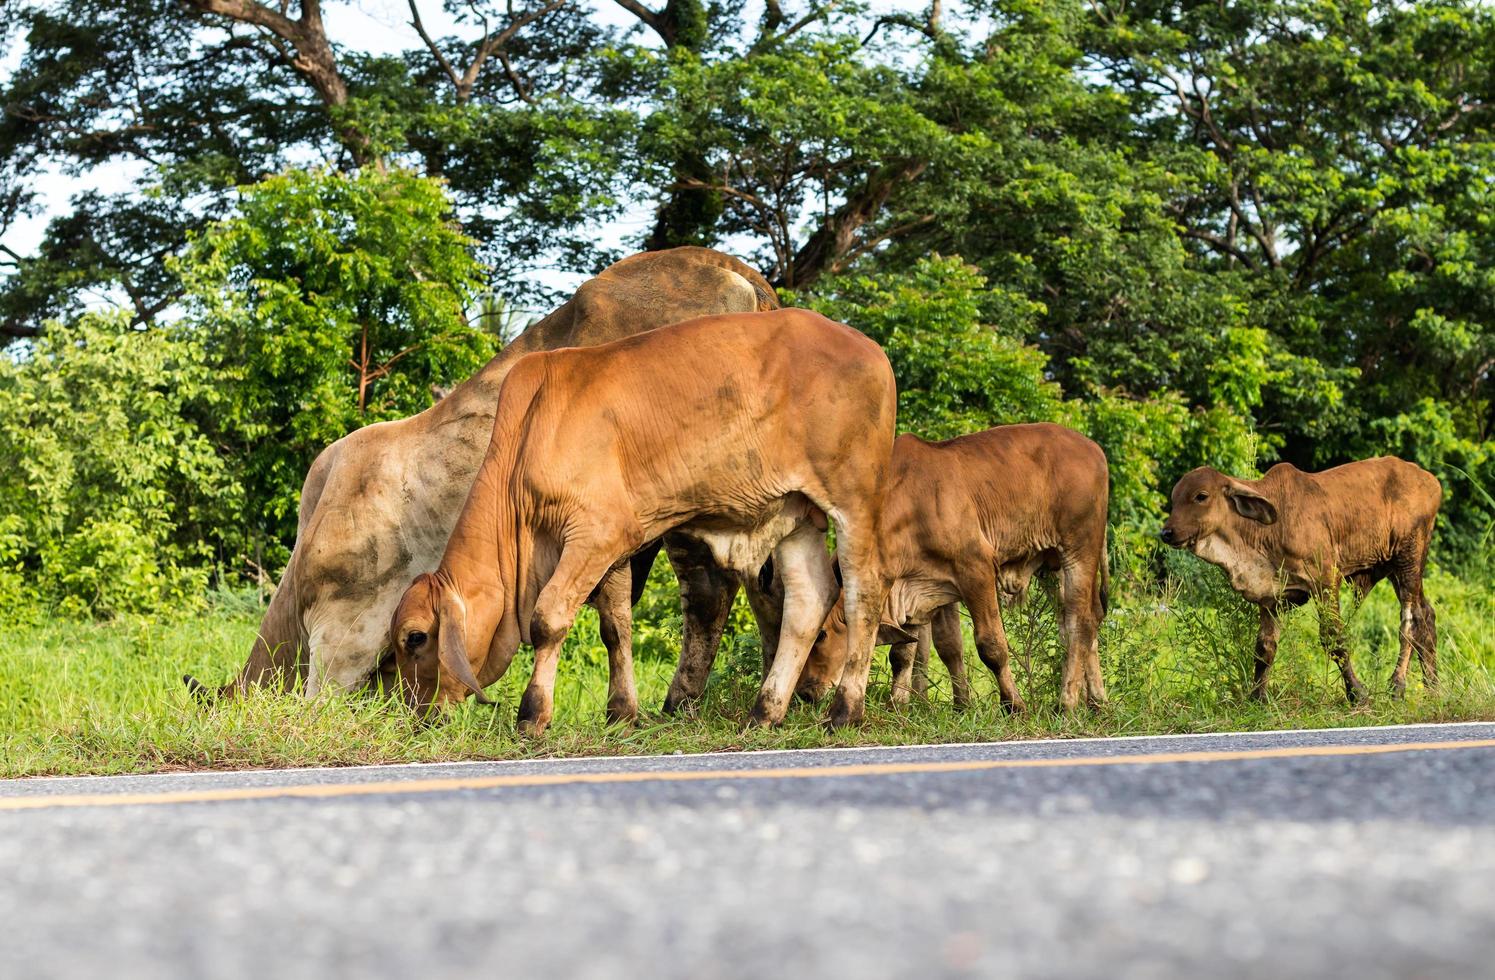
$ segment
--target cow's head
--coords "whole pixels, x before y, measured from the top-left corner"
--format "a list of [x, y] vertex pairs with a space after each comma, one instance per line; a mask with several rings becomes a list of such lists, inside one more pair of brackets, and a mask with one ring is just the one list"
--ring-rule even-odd
[[419, 712], [457, 702], [473, 694], [480, 703], [490, 704], [474, 674], [468, 654], [466, 605], [449, 578], [439, 572], [419, 575], [405, 592], [392, 617], [389, 640], [401, 688], [408, 703]]
[[[846, 638], [847, 632], [843, 602], [839, 597], [828, 614], [811, 649], [796, 686], [796, 696], [811, 701], [817, 701], [838, 684], [847, 659]], [[884, 645], [916, 641], [916, 636], [889, 622], [884, 621], [879, 624], [875, 645]]]
[[1209, 467], [1201, 467], [1185, 475], [1172, 489], [1170, 514], [1160, 533], [1161, 540], [1174, 547], [1189, 548], [1201, 540], [1231, 526], [1233, 522], [1249, 521], [1264, 525], [1274, 524], [1278, 518], [1277, 508], [1270, 500], [1248, 485]]

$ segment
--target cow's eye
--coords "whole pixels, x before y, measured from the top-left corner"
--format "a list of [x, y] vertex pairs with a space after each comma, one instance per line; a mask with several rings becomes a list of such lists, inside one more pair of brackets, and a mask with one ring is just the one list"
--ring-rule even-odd
[[824, 630], [820, 630], [818, 634], [817, 638], [815, 642], [818, 643], [823, 642], [826, 638], [827, 634]]
[[420, 631], [412, 631], [407, 635], [406, 642], [407, 650], [413, 650], [423, 645], [427, 639], [427, 633]]
[[1194, 502], [1201, 503], [1207, 499], [1209, 495], [1206, 491], [1199, 491], [1193, 498]]

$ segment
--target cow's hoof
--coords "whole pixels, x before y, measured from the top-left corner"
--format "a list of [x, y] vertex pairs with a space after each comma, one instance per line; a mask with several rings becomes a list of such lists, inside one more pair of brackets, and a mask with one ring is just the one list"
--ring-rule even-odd
[[638, 720], [638, 709], [636, 704], [614, 704], [610, 703], [605, 710], [605, 716], [606, 724], [610, 726], [618, 725], [632, 727]]
[[863, 720], [864, 711], [861, 705], [851, 706], [839, 700], [833, 704], [827, 716], [825, 723], [827, 728], [832, 731], [859, 725]]
[[1347, 687], [1347, 698], [1350, 705], [1355, 706], [1365, 703], [1369, 696], [1367, 688], [1362, 684], [1357, 682], [1356, 684]]
[[1390, 685], [1389, 692], [1392, 698], [1398, 700], [1402, 700], [1405, 696], [1405, 681], [1399, 681], [1393, 680]]
[[[1004, 714], [1015, 716], [1024, 714], [1027, 710], [1024, 702], [1019, 698], [1015, 698], [1011, 700], [1002, 700], [1001, 707]], [[1072, 714], [1077, 706], [1073, 706], [1065, 707], [1061, 705], [1061, 711], [1065, 714]]]

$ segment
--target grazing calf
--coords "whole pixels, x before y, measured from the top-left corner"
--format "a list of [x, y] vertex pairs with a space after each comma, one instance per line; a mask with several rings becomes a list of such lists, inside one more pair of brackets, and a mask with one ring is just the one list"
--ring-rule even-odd
[[1315, 599], [1318, 604], [1321, 644], [1340, 669], [1350, 703], [1362, 699], [1366, 690], [1352, 670], [1339, 609], [1339, 584], [1347, 577], [1361, 599], [1380, 579], [1390, 577], [1401, 604], [1400, 656], [1390, 682], [1394, 695], [1403, 693], [1412, 650], [1417, 649], [1426, 687], [1436, 687], [1436, 628], [1433, 610], [1423, 594], [1422, 577], [1442, 491], [1439, 480], [1419, 466], [1393, 457], [1379, 457], [1308, 474], [1287, 463], [1277, 464], [1258, 480], [1239, 480], [1204, 466], [1185, 475], [1171, 491], [1171, 512], [1159, 536], [1168, 545], [1187, 550], [1226, 571], [1232, 589], [1261, 608], [1252, 697], [1265, 698], [1267, 676], [1275, 657], [1279, 632], [1278, 609]]
[[[1012, 677], [998, 594], [1022, 595], [1036, 570], [1056, 571], [1059, 575], [1060, 629], [1066, 650], [1059, 701], [1066, 710], [1077, 706], [1083, 692], [1094, 705], [1106, 699], [1097, 649], [1107, 578], [1106, 530], [1109, 480], [1106, 458], [1098, 445], [1073, 430], [1054, 424], [1008, 425], [934, 444], [907, 434], [896, 439], [884, 513], [883, 559], [890, 583], [882, 623], [906, 630], [933, 623], [935, 645], [950, 671], [958, 706], [970, 700], [960, 649], [957, 601], [969, 608], [980, 658], [995, 673], [1003, 706], [1016, 712], [1024, 707]], [[839, 634], [844, 628], [839, 606], [830, 613], [797, 690], [801, 695], [818, 699], [840, 674]], [[904, 700], [916, 648], [913, 636], [880, 635], [893, 641], [894, 698]]]
[[611, 617], [627, 615], [619, 580], [630, 556], [669, 531], [703, 543], [719, 566], [751, 577], [771, 554], [785, 587], [777, 659], [763, 685], [751, 720], [762, 725], [780, 722], [816, 632], [835, 598], [835, 583], [823, 540], [828, 518], [837, 528], [849, 618], [847, 668], [830, 719], [837, 725], [860, 720], [883, 583], [877, 547], [882, 494], [892, 448], [896, 396], [891, 367], [879, 346], [852, 329], [805, 310], [702, 317], [603, 346], [530, 354], [515, 364], [500, 393], [492, 440], [436, 573], [415, 579], [395, 610], [389, 634], [399, 672], [418, 707], [477, 694], [503, 674], [521, 641], [535, 647], [535, 668], [519, 709], [520, 728], [537, 735], [550, 723], [559, 648], [578, 608], [596, 588]]

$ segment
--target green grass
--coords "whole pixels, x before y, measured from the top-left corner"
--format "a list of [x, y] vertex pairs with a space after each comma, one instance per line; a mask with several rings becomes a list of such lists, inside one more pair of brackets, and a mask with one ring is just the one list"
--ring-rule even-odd
[[865, 725], [833, 734], [821, 728], [819, 707], [797, 706], [781, 729], [740, 733], [756, 691], [757, 639], [744, 629], [727, 641], [697, 718], [667, 720], [654, 716], [673, 671], [679, 616], [671, 612], [672, 590], [654, 589], [640, 610], [638, 677], [646, 718], [632, 730], [604, 726], [605, 660], [590, 610], [584, 611], [562, 660], [553, 729], [539, 741], [517, 737], [512, 718], [530, 666], [522, 655], [495, 690], [500, 709], [467, 704], [440, 724], [423, 726], [387, 700], [367, 695], [327, 697], [310, 704], [290, 695], [261, 693], [211, 709], [194, 703], [180, 684], [182, 672], [220, 681], [237, 668], [257, 625], [259, 609], [241, 596], [225, 596], [197, 614], [95, 623], [58, 621], [0, 630], [0, 776], [140, 772], [193, 768], [236, 768], [940, 742], [1495, 719], [1495, 590], [1441, 574], [1431, 575], [1427, 588], [1438, 612], [1441, 691], [1424, 692], [1415, 663], [1406, 700], [1383, 693], [1396, 655], [1397, 608], [1391, 589], [1382, 585], [1350, 619], [1355, 666], [1375, 694], [1365, 706], [1347, 707], [1336, 671], [1319, 648], [1313, 609], [1294, 611], [1286, 620], [1267, 705], [1245, 700], [1241, 680], [1249, 668], [1256, 613], [1225, 592], [1215, 571], [1169, 562], [1176, 576], [1166, 590], [1119, 600], [1103, 628], [1101, 648], [1112, 702], [1102, 710], [1065, 716], [1053, 710], [1059, 659], [1049, 604], [1039, 589], [1026, 607], [1008, 612], [1008, 626], [1019, 682], [1031, 711], [1009, 718], [997, 708], [990, 676], [968, 645], [967, 657], [979, 704], [961, 713], [951, 708], [945, 670], [935, 661], [929, 697], [896, 711], [889, 706], [886, 655], [878, 653]]

